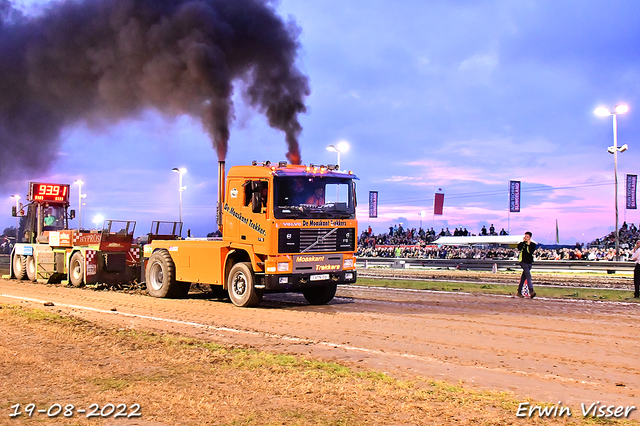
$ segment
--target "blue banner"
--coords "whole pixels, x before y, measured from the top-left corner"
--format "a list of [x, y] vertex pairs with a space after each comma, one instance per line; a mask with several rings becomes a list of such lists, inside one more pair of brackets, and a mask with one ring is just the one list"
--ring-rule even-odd
[[378, 191], [369, 191], [369, 217], [372, 218], [377, 218], [378, 216]]
[[521, 181], [510, 181], [509, 187], [510, 189], [510, 199], [509, 197], [510, 212], [520, 212], [520, 201]]
[[637, 175], [633, 175], [627, 174], [626, 177], [627, 178], [626, 185], [626, 209], [637, 209], [636, 196]]

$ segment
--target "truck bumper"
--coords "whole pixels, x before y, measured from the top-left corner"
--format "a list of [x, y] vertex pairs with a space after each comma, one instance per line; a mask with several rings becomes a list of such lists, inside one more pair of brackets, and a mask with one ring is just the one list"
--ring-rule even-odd
[[262, 277], [258, 277], [258, 285], [264, 285], [264, 290], [274, 292], [283, 291], [289, 291], [313, 287], [323, 286], [329, 284], [351, 284], [356, 282], [357, 274], [356, 270], [349, 270], [320, 274], [281, 274], [265, 275]]

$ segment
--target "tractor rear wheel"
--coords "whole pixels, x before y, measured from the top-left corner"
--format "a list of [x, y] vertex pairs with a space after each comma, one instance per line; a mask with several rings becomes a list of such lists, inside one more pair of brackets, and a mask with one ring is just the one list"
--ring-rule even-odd
[[230, 298], [233, 304], [240, 307], [249, 307], [256, 306], [262, 301], [263, 292], [256, 289], [254, 285], [255, 283], [255, 277], [252, 268], [251, 263], [247, 262], [242, 262], [234, 265], [229, 272], [227, 280], [228, 292]]
[[26, 269], [26, 257], [21, 255], [15, 254], [13, 258], [13, 270], [15, 278], [19, 280], [24, 280], [27, 278]]
[[147, 291], [150, 296], [160, 298], [179, 298], [186, 297], [190, 288], [190, 283], [176, 281], [175, 271], [175, 264], [168, 251], [164, 249], [154, 252], [150, 257], [146, 267], [146, 277]]

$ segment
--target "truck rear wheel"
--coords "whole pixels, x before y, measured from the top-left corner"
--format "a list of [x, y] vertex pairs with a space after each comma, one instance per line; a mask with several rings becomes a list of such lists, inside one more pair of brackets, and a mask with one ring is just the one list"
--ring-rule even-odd
[[84, 273], [85, 265], [84, 258], [81, 252], [77, 252], [72, 255], [69, 266], [69, 279], [71, 283], [74, 287], [81, 287], [85, 284], [84, 279]]
[[308, 288], [303, 290], [303, 295], [306, 300], [312, 305], [324, 305], [330, 302], [334, 297], [336, 293], [337, 288], [337, 284], [333, 283], [325, 286]]
[[262, 300], [263, 293], [255, 288], [255, 277], [250, 263], [246, 262], [242, 262], [234, 265], [231, 269], [227, 278], [228, 294], [233, 304], [240, 307], [248, 307], [257, 306]]
[[35, 257], [30, 255], [31, 256], [26, 256], [26, 274], [29, 281], [35, 282], [37, 279], [36, 266], [35, 261]]
[[150, 296], [160, 298], [176, 298], [185, 297], [188, 293], [190, 287], [190, 283], [176, 281], [175, 274], [175, 265], [171, 256], [167, 250], [162, 249], [153, 253], [149, 259], [146, 269], [146, 278], [147, 290]]
[[13, 270], [15, 278], [19, 280], [23, 280], [27, 278], [26, 269], [26, 257], [21, 255], [15, 254], [13, 258]]

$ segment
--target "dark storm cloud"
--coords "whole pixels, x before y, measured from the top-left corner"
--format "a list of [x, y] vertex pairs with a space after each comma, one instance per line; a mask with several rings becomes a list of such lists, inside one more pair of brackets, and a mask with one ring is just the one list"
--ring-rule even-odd
[[107, 125], [138, 114], [151, 107], [170, 117], [186, 114], [200, 118], [220, 159], [226, 157], [230, 121], [234, 118], [232, 100], [234, 80], [242, 80], [246, 99], [267, 118], [270, 126], [285, 132], [291, 162], [300, 162], [300, 153], [297, 140], [301, 130], [297, 115], [306, 111], [304, 101], [309, 92], [308, 79], [295, 67], [299, 30], [293, 22], [285, 22], [276, 14], [269, 0], [111, 0], [63, 1], [49, 4], [40, 16], [22, 16], [9, 0], [0, 1], [0, 175], [20, 169], [37, 170], [50, 164], [58, 147], [61, 130], [68, 125], [83, 121], [93, 126]]

